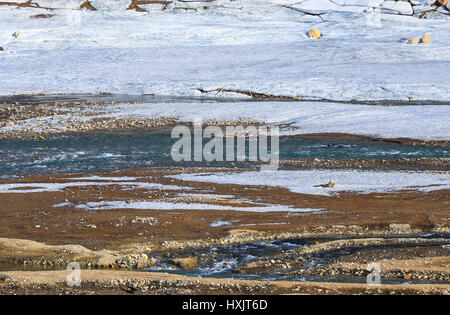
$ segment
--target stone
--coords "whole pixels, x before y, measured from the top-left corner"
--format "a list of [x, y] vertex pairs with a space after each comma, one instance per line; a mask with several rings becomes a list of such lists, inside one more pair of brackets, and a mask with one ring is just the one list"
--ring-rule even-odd
[[3, 47], [0, 47], [0, 51], [5, 51]]
[[450, 0], [437, 0], [439, 4], [442, 4], [440, 5], [445, 6], [449, 3], [450, 3]]
[[410, 38], [407, 40], [407, 44], [413, 45], [418, 44], [419, 44], [419, 39], [415, 38]]
[[177, 258], [172, 260], [172, 264], [173, 264], [183, 269], [194, 269], [197, 265], [198, 262], [196, 257], [189, 257], [185, 258]]
[[317, 28], [312, 28], [314, 29], [309, 30], [307, 34], [308, 37], [311, 38], [318, 39], [323, 36], [322, 35], [320, 32]]
[[10, 121], [6, 121], [5, 123], [5, 127], [9, 127], [14, 126], [14, 122]]
[[431, 41], [431, 39], [429, 35], [427, 34], [426, 34], [421, 38], [420, 43], [427, 44], [425, 43], [430, 43]]

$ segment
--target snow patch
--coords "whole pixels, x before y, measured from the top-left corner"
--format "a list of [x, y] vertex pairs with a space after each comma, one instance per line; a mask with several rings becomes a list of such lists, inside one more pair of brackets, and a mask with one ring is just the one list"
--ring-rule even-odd
[[[295, 193], [304, 194], [330, 196], [344, 192], [356, 192], [364, 194], [373, 193], [389, 193], [400, 190], [430, 192], [439, 190], [450, 189], [450, 174], [409, 173], [403, 172], [380, 172], [358, 171], [333, 171], [312, 170], [308, 171], [292, 171], [258, 172], [225, 173], [207, 174], [187, 174], [172, 176], [173, 178], [191, 181], [223, 184], [275, 186], [285, 188]], [[333, 187], [319, 187], [331, 181], [336, 185]]]

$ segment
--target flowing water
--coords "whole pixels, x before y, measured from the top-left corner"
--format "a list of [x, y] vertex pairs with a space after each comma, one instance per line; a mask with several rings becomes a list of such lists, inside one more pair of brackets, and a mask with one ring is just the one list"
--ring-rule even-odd
[[[172, 258], [162, 257], [156, 267], [145, 269], [148, 271], [158, 271], [191, 276], [203, 277], [266, 280], [313, 281], [347, 282], [356, 283], [365, 283], [366, 277], [347, 275], [326, 276], [312, 275], [302, 276], [286, 275], [282, 272], [270, 272], [258, 274], [247, 274], [235, 273], [233, 270], [237, 267], [248, 263], [256, 259], [263, 257], [271, 257], [280, 253], [289, 253], [299, 248], [319, 242], [331, 241], [341, 239], [339, 238], [314, 238], [308, 239], [303, 238], [301, 239], [293, 239], [278, 241], [265, 241], [249, 244], [228, 246], [216, 248], [211, 248], [203, 250], [189, 250], [177, 252], [175, 255], [184, 257], [189, 256], [200, 257], [198, 267], [194, 270], [188, 271], [174, 267], [171, 263]], [[334, 261], [335, 259], [359, 252], [370, 250], [382, 251], [386, 249], [392, 250], [393, 248], [402, 249], [417, 247], [439, 246], [443, 244], [441, 240], [435, 243], [419, 244], [413, 242], [397, 245], [385, 245], [369, 246], [362, 248], [345, 248], [338, 250], [332, 250], [311, 255], [306, 256], [308, 263], [304, 268], [308, 269], [320, 266], [326, 266]], [[405, 283], [405, 279], [389, 278], [384, 278], [382, 282], [387, 283], [396, 284]], [[450, 235], [421, 235], [420, 238], [435, 239], [439, 238], [450, 240]], [[423, 280], [411, 280], [410, 278], [409, 282], [414, 283], [443, 283], [443, 281]]]
[[[199, 163], [191, 162], [174, 162], [171, 157], [171, 147], [177, 139], [172, 139], [168, 129], [161, 130], [141, 130], [106, 132], [57, 136], [44, 140], [20, 140], [0, 141], [0, 177], [8, 177], [66, 173], [106, 172], [134, 168], [192, 166], [232, 166], [229, 162], [203, 162]], [[293, 138], [280, 138], [280, 159], [308, 158], [331, 159], [364, 158], [450, 158], [450, 147], [432, 147], [403, 145], [395, 143], [366, 141], [342, 141], [322, 139], [317, 140]], [[251, 163], [237, 163], [238, 167], [251, 167], [256, 165]]]

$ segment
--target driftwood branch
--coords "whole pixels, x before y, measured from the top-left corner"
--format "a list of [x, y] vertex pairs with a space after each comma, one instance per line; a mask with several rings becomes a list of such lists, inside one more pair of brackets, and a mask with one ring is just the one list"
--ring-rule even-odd
[[221, 93], [221, 92], [228, 93], [235, 93], [249, 96], [256, 99], [287, 99], [291, 100], [298, 99], [298, 97], [284, 96], [259, 93], [249, 91], [245, 91], [234, 89], [224, 89], [218, 88], [220, 89], [207, 90], [201, 89], [197, 89], [203, 94], [204, 94], [212, 92]]

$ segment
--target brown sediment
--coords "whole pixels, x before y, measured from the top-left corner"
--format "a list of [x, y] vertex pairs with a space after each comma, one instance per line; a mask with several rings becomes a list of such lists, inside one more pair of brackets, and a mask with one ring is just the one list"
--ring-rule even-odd
[[[108, 186], [97, 186], [94, 181], [93, 186], [70, 187], [58, 192], [24, 193], [0, 193], [0, 237], [35, 240], [55, 245], [78, 244], [93, 250], [126, 248], [131, 244], [142, 243], [151, 248], [204, 247], [270, 239], [306, 236], [355, 235], [390, 235], [401, 234], [410, 235], [429, 232], [436, 233], [449, 231], [450, 208], [448, 204], [448, 190], [439, 190], [426, 193], [418, 191], [360, 194], [348, 192], [333, 196], [305, 195], [294, 193], [284, 188], [258, 185], [246, 186], [208, 183], [181, 181], [165, 177], [178, 173], [222, 171], [218, 169], [153, 168], [149, 169], [121, 171], [103, 175], [110, 176], [129, 176], [138, 177], [137, 181], [150, 182], [181, 187], [173, 190], [124, 189], [113, 182]], [[314, 213], [272, 212], [261, 213], [241, 211], [193, 210], [140, 210], [126, 209], [87, 211], [74, 207], [93, 201], [163, 201], [246, 207], [253, 207], [257, 204], [291, 206], [296, 208], [323, 209]], [[1, 181], [1, 183], [58, 183], [84, 181], [82, 178], [68, 179], [74, 175], [58, 176], [51, 175]], [[137, 217], [151, 217], [160, 223], [154, 225], [131, 223]], [[229, 221], [230, 225], [212, 227], [211, 223], [218, 220]], [[178, 194], [188, 192], [195, 196], [184, 197]], [[237, 235], [231, 235], [233, 230], [245, 230]], [[52, 206], [66, 202], [71, 203], [57, 208]], [[214, 194], [213, 198], [204, 197], [205, 194]], [[391, 225], [402, 224], [400, 229]], [[234, 196], [229, 202], [228, 195]], [[186, 186], [192, 190], [186, 191]]]

